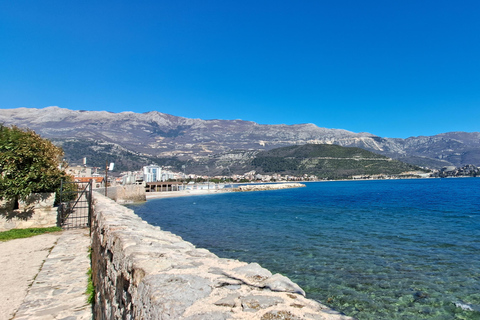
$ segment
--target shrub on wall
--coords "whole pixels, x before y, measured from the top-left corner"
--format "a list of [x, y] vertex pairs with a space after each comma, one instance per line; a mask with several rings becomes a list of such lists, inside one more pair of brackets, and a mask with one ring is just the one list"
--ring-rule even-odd
[[62, 149], [54, 145], [51, 141], [42, 138], [32, 130], [23, 130], [15, 126], [9, 127], [0, 125], [0, 200], [12, 201], [17, 205], [19, 200], [24, 201], [28, 201], [30, 195], [34, 193], [39, 193], [54, 192], [59, 188], [62, 179], [66, 177], [64, 170], [66, 166], [62, 159], [63, 155]]

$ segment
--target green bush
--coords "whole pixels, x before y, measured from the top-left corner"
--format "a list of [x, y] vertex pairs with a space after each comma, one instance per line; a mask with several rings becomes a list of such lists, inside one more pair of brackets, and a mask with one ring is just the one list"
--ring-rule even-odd
[[62, 160], [63, 154], [62, 149], [54, 145], [51, 141], [42, 138], [32, 130], [22, 130], [15, 126], [9, 127], [0, 125], [0, 200], [15, 201], [16, 204], [20, 200], [27, 201], [29, 196], [33, 193], [45, 193], [57, 191], [62, 181], [67, 176], [64, 170], [66, 163]]

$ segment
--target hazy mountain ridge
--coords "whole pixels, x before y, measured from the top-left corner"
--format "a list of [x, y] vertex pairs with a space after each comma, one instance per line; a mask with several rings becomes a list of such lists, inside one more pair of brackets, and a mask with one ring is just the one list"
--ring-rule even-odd
[[453, 132], [430, 136], [411, 137], [406, 139], [394, 138], [383, 138], [367, 133], [356, 133], [345, 130], [321, 128], [313, 124], [279, 125], [262, 125], [251, 121], [235, 120], [204, 120], [179, 117], [155, 111], [144, 113], [125, 112], [117, 113], [102, 111], [77, 111], [55, 107], [41, 109], [25, 108], [0, 110], [0, 123], [30, 128], [45, 137], [59, 142], [69, 140], [98, 141], [116, 144], [135, 154], [151, 157], [178, 157], [182, 159], [193, 158], [222, 153], [227, 153], [233, 150], [265, 150], [292, 145], [313, 144], [334, 144], [350, 147], [357, 147], [378, 153], [413, 164], [437, 167], [448, 165], [460, 166], [467, 164], [480, 165], [480, 133]]

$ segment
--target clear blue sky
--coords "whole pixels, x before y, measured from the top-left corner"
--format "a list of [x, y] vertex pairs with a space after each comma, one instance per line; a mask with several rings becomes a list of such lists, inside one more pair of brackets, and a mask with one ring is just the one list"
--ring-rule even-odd
[[402, 137], [436, 134], [451, 131], [480, 131], [480, 1], [407, 0], [391, 1], [378, 0], [292, 1], [227, 1], [223, 0], [189, 1], [47, 1], [0, 0], [0, 108], [57, 106], [77, 110], [94, 110], [147, 112], [152, 110], [190, 118], [250, 120], [264, 124], [282, 124], [313, 123], [321, 127], [346, 129], [356, 132], [368, 132], [385, 137]]

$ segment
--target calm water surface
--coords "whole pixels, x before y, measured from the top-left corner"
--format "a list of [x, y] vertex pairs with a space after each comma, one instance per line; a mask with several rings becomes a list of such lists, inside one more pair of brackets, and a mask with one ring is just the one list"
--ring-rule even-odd
[[274, 273], [282, 273], [300, 285], [307, 293], [307, 297], [318, 300], [348, 315], [361, 319], [480, 319], [480, 178], [435, 179], [413, 180], [332, 182], [307, 183], [307, 188], [259, 192], [223, 194], [152, 200], [144, 204], [130, 206], [141, 217], [150, 223], [179, 235], [199, 247], [207, 248], [221, 257], [238, 259], [248, 262], [257, 262]]

